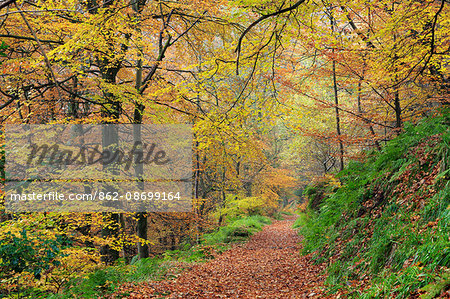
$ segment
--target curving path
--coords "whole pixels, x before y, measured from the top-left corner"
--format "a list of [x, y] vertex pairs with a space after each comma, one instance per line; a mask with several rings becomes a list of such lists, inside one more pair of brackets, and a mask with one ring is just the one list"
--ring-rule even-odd
[[183, 272], [176, 280], [164, 282], [149, 282], [140, 288], [139, 284], [128, 298], [269, 298], [326, 298], [325, 294], [321, 291], [324, 279], [323, 272], [323, 267], [314, 265], [310, 261], [308, 257], [300, 256], [299, 252], [300, 248], [299, 243], [301, 239], [291, 227], [293, 223], [294, 217], [289, 217], [290, 219], [279, 221], [275, 221], [270, 225], [264, 227], [262, 231], [252, 236], [248, 242], [242, 245], [237, 245], [208, 262], [195, 265], [187, 271]]

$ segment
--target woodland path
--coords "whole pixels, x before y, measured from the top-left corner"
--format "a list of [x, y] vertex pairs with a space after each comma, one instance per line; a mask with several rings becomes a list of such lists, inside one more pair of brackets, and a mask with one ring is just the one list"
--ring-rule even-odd
[[301, 239], [292, 228], [294, 217], [289, 215], [285, 221], [275, 221], [270, 225], [265, 226], [262, 231], [253, 235], [247, 243], [234, 246], [229, 250], [219, 255], [214, 259], [208, 262], [195, 265], [183, 273], [175, 280], [162, 282], [151, 282], [137, 285], [129, 298], [270, 298], [326, 298], [322, 291], [324, 267], [313, 265], [308, 257], [301, 256], [299, 252]]

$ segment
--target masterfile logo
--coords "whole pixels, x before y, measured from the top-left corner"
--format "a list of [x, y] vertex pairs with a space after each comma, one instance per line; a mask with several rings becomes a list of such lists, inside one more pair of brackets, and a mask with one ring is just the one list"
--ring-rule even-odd
[[110, 211], [119, 212], [128, 211], [132, 212], [143, 211], [189, 211], [191, 207], [192, 181], [192, 129], [190, 125], [150, 125], [116, 124], [88, 125], [74, 124], [76, 125], [7, 125], [5, 132], [6, 140], [5, 144], [6, 196], [6, 208], [14, 212], [27, 211], [76, 211], [89, 212]]
[[132, 163], [141, 164], [149, 164], [153, 163], [157, 165], [166, 165], [170, 160], [164, 150], [154, 150], [157, 146], [155, 143], [148, 145], [139, 141], [135, 141], [132, 148], [128, 153], [118, 149], [114, 151], [107, 149], [100, 151], [98, 145], [91, 149], [85, 146], [80, 147], [76, 152], [69, 150], [60, 148], [58, 144], [54, 144], [50, 145], [46, 144], [39, 145], [35, 144], [31, 144], [31, 150], [28, 156], [27, 165], [31, 165], [36, 158], [36, 163], [43, 165], [44, 159], [48, 164], [55, 165], [92, 165], [98, 163], [105, 165], [114, 163], [119, 164], [125, 164], [125, 170], [130, 170]]

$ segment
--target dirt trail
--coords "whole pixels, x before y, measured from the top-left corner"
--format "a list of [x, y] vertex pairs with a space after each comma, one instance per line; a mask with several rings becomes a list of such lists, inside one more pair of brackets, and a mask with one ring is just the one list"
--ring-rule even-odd
[[320, 291], [323, 281], [323, 268], [312, 265], [308, 258], [300, 256], [299, 252], [300, 248], [298, 244], [301, 240], [295, 231], [291, 228], [293, 219], [291, 216], [289, 220], [275, 221], [256, 234], [244, 245], [237, 245], [220, 255], [215, 259], [205, 263], [195, 265], [190, 270], [185, 272], [175, 280], [162, 283], [154, 283], [150, 282], [142, 289], [154, 289], [157, 293], [150, 294], [137, 291], [131, 298], [144, 298], [153, 297], [157, 294], [169, 294], [166, 298], [322, 298], [327, 297]]

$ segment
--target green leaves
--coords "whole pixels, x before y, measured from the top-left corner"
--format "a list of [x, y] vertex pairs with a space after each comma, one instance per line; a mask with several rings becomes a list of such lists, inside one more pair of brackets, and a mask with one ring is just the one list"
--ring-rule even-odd
[[5, 57], [6, 57], [6, 55], [4, 51], [4, 49], [5, 51], [8, 47], [9, 46], [2, 41], [0, 47], [0, 56]]
[[18, 236], [8, 231], [0, 242], [0, 259], [1, 263], [0, 270], [1, 268], [0, 275], [8, 278], [13, 276], [17, 273], [27, 272], [33, 274], [35, 279], [40, 279], [41, 276], [44, 270], [48, 270], [52, 265], [57, 267], [60, 263], [56, 258], [61, 255], [61, 250], [63, 242], [63, 238], [59, 236], [55, 239], [48, 239], [38, 236], [35, 238], [30, 238], [30, 236], [24, 228]]

